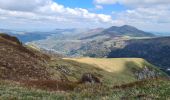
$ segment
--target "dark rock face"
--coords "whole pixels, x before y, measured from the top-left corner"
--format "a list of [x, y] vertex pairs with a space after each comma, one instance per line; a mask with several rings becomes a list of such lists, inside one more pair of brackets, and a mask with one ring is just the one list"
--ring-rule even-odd
[[94, 75], [90, 73], [87, 73], [83, 74], [83, 75], [81, 79], [81, 82], [84, 83], [101, 83], [100, 79]]

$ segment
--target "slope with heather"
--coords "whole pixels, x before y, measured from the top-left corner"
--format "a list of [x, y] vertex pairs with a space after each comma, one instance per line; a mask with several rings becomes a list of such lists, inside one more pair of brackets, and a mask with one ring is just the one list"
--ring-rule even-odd
[[123, 99], [128, 100], [136, 100], [140, 99], [145, 100], [169, 100], [170, 98], [170, 80], [164, 79], [151, 79], [149, 80], [139, 81], [121, 85], [117, 86], [111, 86], [109, 87], [104, 85], [96, 84], [90, 85], [92, 84], [83, 84], [79, 85], [72, 91], [48, 91], [48, 89], [41, 89], [24, 87], [18, 83], [14, 82], [4, 81], [0, 81], [0, 99], [5, 100], [19, 100], [43, 100], [41, 99], [50, 100], [79, 100], [90, 99], [97, 100], [104, 99], [113, 100], [111, 99], [119, 100]]
[[48, 79], [49, 77], [48, 73], [49, 74], [46, 70], [46, 65], [47, 65], [46, 61], [50, 60], [48, 56], [37, 51], [35, 51], [31, 49], [27, 48], [23, 45], [22, 44], [17, 38], [10, 36], [6, 34], [0, 34], [0, 73], [0, 78], [5, 79], [11, 79], [15, 80], [22, 79]]

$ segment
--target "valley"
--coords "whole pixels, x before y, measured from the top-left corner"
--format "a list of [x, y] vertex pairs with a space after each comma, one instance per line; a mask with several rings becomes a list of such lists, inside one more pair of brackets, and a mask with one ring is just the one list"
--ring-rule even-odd
[[59, 31], [59, 29], [54, 31], [55, 32], [51, 32], [52, 35], [47, 37], [46, 39], [38, 40], [36, 41], [34, 40], [26, 43], [29, 44], [34, 44], [42, 48], [54, 50], [57, 52], [67, 56], [73, 56], [71, 57], [82, 56], [89, 56], [93, 55], [95, 57], [103, 57], [108, 55], [108, 51], [109, 52], [113, 49], [121, 48], [125, 46], [126, 44], [126, 40], [137, 39], [153, 38], [154, 36], [154, 34], [142, 31], [132, 26], [126, 25], [118, 27], [117, 26], [113, 26], [109, 28], [103, 29], [104, 28], [88, 29], [65, 29]]
[[169, 49], [170, 38], [167, 36], [162, 36], [162, 37], [154, 35], [154, 34], [140, 30], [132, 26], [126, 25], [118, 27], [117, 26], [113, 26], [109, 28], [104, 29], [100, 28], [92, 29], [63, 29], [62, 31], [58, 29], [55, 34], [52, 35], [45, 39], [34, 41], [27, 42], [26, 44], [32, 44], [44, 49], [45, 49], [70, 57], [87, 57], [112, 58], [123, 57], [138, 58], [142, 58], [157, 66], [162, 70], [168, 73], [169, 74], [170, 72], [168, 71], [169, 67]]

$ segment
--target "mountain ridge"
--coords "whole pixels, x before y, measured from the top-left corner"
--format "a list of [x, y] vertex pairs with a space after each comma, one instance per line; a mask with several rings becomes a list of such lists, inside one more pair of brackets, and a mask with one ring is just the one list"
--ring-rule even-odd
[[119, 27], [117, 26], [113, 26], [109, 28], [104, 30], [103, 33], [104, 34], [108, 34], [112, 36], [116, 35], [120, 36], [118, 35], [125, 35], [139, 37], [151, 37], [155, 36], [151, 33], [142, 31], [143, 30], [140, 30], [133, 26], [128, 25], [124, 25]]

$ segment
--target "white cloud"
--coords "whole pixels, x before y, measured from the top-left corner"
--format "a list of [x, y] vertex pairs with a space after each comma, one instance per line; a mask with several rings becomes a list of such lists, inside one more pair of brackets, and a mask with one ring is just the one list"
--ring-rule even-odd
[[16, 11], [31, 11], [38, 8], [39, 7], [45, 6], [46, 5], [50, 3], [52, 1], [48, 0], [0, 0], [0, 8], [5, 9]]
[[103, 9], [103, 6], [99, 5], [95, 5], [95, 8], [101, 10], [99, 9]]
[[95, 0], [94, 2], [97, 4], [114, 4], [118, 1], [116, 0]]
[[[9, 23], [9, 20], [24, 23], [24, 22], [26, 23], [31, 22], [37, 24], [37, 22], [44, 23], [42, 22], [60, 26], [61, 24], [65, 26], [67, 22], [70, 26], [74, 26], [77, 27], [78, 22], [79, 24], [83, 24], [87, 23], [94, 24], [103, 24], [104, 26], [104, 23], [111, 24], [113, 23], [112, 17], [109, 15], [92, 13], [85, 9], [79, 8], [73, 8], [65, 7], [51, 0], [0, 0], [0, 17], [1, 15], [0, 21], [8, 20]], [[5, 16], [5, 20], [4, 18]]]
[[95, 8], [98, 9], [102, 9], [104, 10], [106, 8], [103, 8], [103, 4], [113, 4], [118, 3], [127, 7], [128, 9], [124, 11], [114, 13], [109, 15], [103, 14], [98, 14], [90, 12], [86, 9], [78, 8], [74, 8], [66, 7], [55, 2], [51, 0], [0, 0], [0, 26], [5, 26], [7, 29], [9, 26], [16, 27], [38, 27], [47, 28], [47, 29], [52, 27], [54, 28], [77, 27], [99, 27], [106, 26], [108, 27], [112, 25], [119, 25], [128, 24], [140, 27], [143, 29], [152, 30], [156, 29], [159, 30], [170, 30], [167, 26], [170, 26], [170, 0], [95, 0]]
[[148, 8], [144, 8], [140, 7], [142, 8], [129, 9], [125, 11], [118, 13], [112, 12], [113, 16], [116, 16], [117, 21], [118, 20], [122, 20], [124, 23], [132, 25], [137, 26], [145, 30], [154, 31], [170, 31], [170, 29], [166, 27], [169, 26], [170, 26], [170, 12], [169, 7], [161, 6], [157, 6], [153, 8], [152, 7]]
[[170, 3], [170, 0], [95, 0], [93, 1], [97, 4], [116, 4], [117, 3], [130, 6], [139, 6], [137, 7], [141, 6], [145, 6], [158, 5], [163, 5], [161, 4], [165, 5], [166, 3], [166, 5]]
[[166, 27], [169, 26], [170, 26], [170, 0], [94, 0], [95, 4], [98, 5], [109, 5], [107, 4], [113, 5], [118, 3], [119, 4], [126, 7], [127, 9], [123, 11], [119, 12], [117, 12], [113, 11], [112, 14], [113, 18], [116, 20], [122, 21], [123, 23], [132, 25], [136, 26], [145, 30], [156, 31], [170, 31], [170, 29]]

